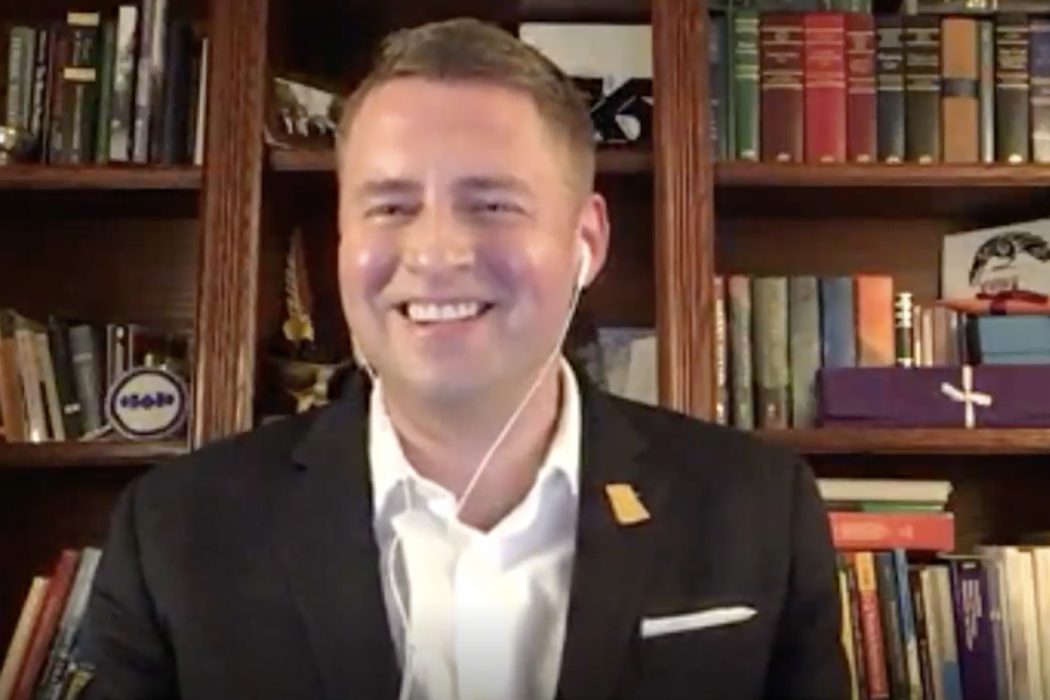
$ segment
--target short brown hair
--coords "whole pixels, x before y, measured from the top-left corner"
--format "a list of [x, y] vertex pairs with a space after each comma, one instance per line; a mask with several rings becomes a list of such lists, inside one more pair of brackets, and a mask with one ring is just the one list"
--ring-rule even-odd
[[395, 78], [414, 77], [447, 81], [480, 81], [520, 91], [532, 99], [542, 119], [555, 135], [565, 140], [575, 172], [573, 179], [588, 192], [593, 187], [595, 164], [595, 145], [592, 126], [585, 100], [570, 78], [540, 52], [499, 27], [472, 18], [457, 18], [393, 32], [383, 41], [371, 71], [345, 101], [338, 132], [339, 141], [346, 137], [356, 113], [364, 99], [373, 89]]

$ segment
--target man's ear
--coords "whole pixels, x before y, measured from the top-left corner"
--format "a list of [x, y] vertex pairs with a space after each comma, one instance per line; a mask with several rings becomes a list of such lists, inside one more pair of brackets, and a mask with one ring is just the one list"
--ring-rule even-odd
[[596, 192], [587, 195], [580, 210], [578, 225], [578, 238], [581, 244], [587, 251], [587, 272], [585, 277], [581, 279], [581, 288], [590, 285], [602, 270], [607, 259], [610, 235], [610, 226], [608, 215], [607, 203], [602, 195]]

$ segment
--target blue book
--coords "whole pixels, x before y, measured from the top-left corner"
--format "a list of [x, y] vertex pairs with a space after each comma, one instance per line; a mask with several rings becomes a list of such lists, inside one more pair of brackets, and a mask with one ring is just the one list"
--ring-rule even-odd
[[905, 669], [907, 681], [907, 700], [924, 700], [918, 641], [915, 627], [916, 623], [908, 572], [908, 564], [905, 550], [897, 549], [892, 552], [896, 579], [898, 600], [898, 610], [900, 621], [900, 631], [903, 645]]
[[854, 302], [854, 286], [852, 277], [826, 277], [821, 279], [820, 288], [822, 311], [822, 346], [824, 367], [852, 367], [856, 365], [856, 332]]
[[984, 316], [976, 318], [978, 343], [981, 357], [1006, 354], [1013, 355], [1032, 354], [1044, 356], [1050, 354], [1050, 317], [1033, 315], [1025, 316]]
[[967, 699], [971, 698], [994, 700], [997, 694], [996, 683], [996, 664], [989, 604], [987, 575], [979, 558], [961, 558], [951, 560], [951, 578], [963, 695]]
[[877, 587], [882, 623], [884, 649], [887, 664], [890, 694], [892, 698], [909, 698], [909, 688], [905, 657], [904, 639], [902, 633], [897, 572], [893, 553], [889, 551], [875, 552]]
[[729, 53], [729, 35], [726, 15], [720, 14], [710, 17], [709, 23], [708, 58], [711, 132], [713, 160], [721, 161], [728, 160], [734, 151], [733, 146], [730, 142], [732, 131], [729, 127], [731, 123], [729, 99], [729, 68], [728, 63]]

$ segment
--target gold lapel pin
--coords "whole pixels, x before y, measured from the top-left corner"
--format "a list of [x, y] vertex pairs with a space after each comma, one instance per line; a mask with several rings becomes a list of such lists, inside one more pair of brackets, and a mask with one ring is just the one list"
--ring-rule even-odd
[[621, 525], [627, 526], [644, 522], [649, 519], [650, 515], [632, 485], [625, 483], [612, 483], [606, 485], [605, 490], [616, 521]]

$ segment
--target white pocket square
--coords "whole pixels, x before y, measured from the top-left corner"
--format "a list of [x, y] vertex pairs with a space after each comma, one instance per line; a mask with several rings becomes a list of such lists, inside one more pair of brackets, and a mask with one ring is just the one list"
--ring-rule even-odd
[[691, 613], [642, 619], [641, 626], [641, 638], [650, 638], [720, 626], [741, 623], [755, 616], [757, 612], [754, 608], [745, 606], [724, 607], [712, 608]]

